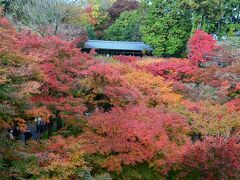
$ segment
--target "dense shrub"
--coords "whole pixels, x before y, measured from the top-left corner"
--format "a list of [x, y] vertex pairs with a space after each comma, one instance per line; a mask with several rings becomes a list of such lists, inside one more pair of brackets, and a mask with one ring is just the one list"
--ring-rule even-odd
[[232, 136], [236, 137], [240, 133], [239, 129], [240, 125], [239, 118], [239, 112], [229, 112], [229, 111], [226, 105], [214, 104], [207, 102], [201, 102], [196, 103], [188, 101], [184, 101], [183, 103], [185, 107], [186, 108], [181, 108], [174, 110], [179, 113], [183, 114], [189, 121], [193, 129], [196, 134], [200, 134], [202, 137], [213, 136], [231, 137]]
[[166, 105], [175, 105], [180, 102], [182, 97], [178, 94], [173, 92], [173, 90], [171, 86], [171, 83], [166, 82], [165, 83], [163, 78], [158, 76], [158, 77], [153, 76], [152, 74], [146, 73], [139, 71], [135, 71], [128, 73], [123, 77], [132, 85], [130, 86], [133, 90], [135, 88], [140, 91], [140, 93], [144, 96], [139, 100], [139, 103], [144, 102], [149, 106], [156, 106], [165, 104]]

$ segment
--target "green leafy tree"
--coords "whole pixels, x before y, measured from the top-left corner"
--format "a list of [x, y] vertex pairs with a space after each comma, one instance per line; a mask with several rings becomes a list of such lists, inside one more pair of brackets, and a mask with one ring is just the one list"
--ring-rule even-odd
[[167, 1], [161, 0], [153, 0], [150, 4], [149, 2], [148, 10], [144, 24], [141, 29], [143, 36], [142, 38], [144, 42], [150, 45], [154, 49], [153, 54], [159, 56], [177, 56], [182, 55], [185, 51], [187, 41], [190, 35], [191, 29], [191, 15], [190, 11], [181, 7], [181, 0], [171, 0]]
[[190, 8], [192, 12], [193, 26], [192, 32], [193, 32], [197, 29], [202, 29], [206, 32], [211, 33], [218, 32], [216, 31], [220, 29], [220, 22], [223, 16], [224, 12], [224, 0], [183, 0], [182, 3], [183, 6]]
[[126, 12], [122, 13], [120, 17], [106, 30], [105, 39], [107, 40], [134, 41], [140, 41], [141, 39], [141, 34], [140, 30], [141, 18], [140, 13], [137, 11], [132, 11], [130, 12]]

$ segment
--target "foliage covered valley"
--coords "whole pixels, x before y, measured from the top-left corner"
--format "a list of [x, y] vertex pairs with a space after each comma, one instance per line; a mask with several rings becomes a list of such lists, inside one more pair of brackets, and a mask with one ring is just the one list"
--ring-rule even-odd
[[[202, 30], [196, 30], [187, 42], [188, 55], [184, 58], [162, 58], [125, 56], [121, 55], [109, 57], [99, 56], [93, 51], [85, 53], [76, 48], [76, 40], [65, 41], [57, 36], [40, 36], [39, 33], [28, 31], [18, 31], [6, 17], [1, 17], [0, 22], [0, 136], [0, 177], [6, 179], [113, 179], [240, 179], [240, 49], [239, 42], [225, 41], [219, 43], [210, 35]], [[29, 141], [26, 146], [21, 140], [11, 140], [6, 137], [7, 129], [17, 124], [23, 134], [28, 129], [27, 124], [32, 124], [35, 117], [41, 117], [49, 127], [41, 139]], [[133, 18], [139, 13], [133, 10]], [[170, 51], [159, 51], [160, 55]]]

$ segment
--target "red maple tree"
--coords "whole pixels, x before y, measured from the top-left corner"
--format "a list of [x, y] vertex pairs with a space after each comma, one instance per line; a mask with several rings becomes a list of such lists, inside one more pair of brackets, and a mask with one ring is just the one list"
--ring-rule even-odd
[[203, 63], [205, 62], [214, 55], [214, 50], [218, 49], [217, 48], [217, 42], [213, 37], [213, 36], [208, 34], [202, 30], [197, 30], [191, 38], [188, 43], [189, 54], [188, 55], [189, 60], [190, 60], [195, 64], [197, 64], [201, 62]]
[[[167, 173], [171, 168], [173, 164], [177, 164], [186, 148], [189, 141], [187, 134], [190, 128], [189, 128], [184, 117], [173, 113], [166, 113], [160, 110], [153, 108], [147, 108], [143, 106], [132, 106], [124, 108], [114, 108], [110, 113], [98, 113], [88, 119], [88, 124], [90, 129], [80, 137], [85, 140], [84, 147], [87, 153], [92, 154], [99, 153], [107, 156], [102, 165], [104, 167], [111, 171], [120, 171], [122, 165], [132, 165], [146, 161], [149, 162], [153, 162], [156, 166], [161, 167], [162, 173]], [[174, 150], [178, 148], [178, 153]]]

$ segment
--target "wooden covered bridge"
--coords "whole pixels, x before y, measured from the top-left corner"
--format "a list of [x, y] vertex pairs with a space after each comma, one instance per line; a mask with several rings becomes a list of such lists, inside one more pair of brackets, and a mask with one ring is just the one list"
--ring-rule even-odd
[[149, 46], [147, 45], [142, 42], [137, 42], [119, 41], [113, 41], [95, 40], [89, 40], [83, 45], [85, 46], [81, 49], [86, 52], [90, 52], [90, 50], [95, 49], [95, 50], [98, 54], [120, 55], [120, 54], [125, 55], [133, 55], [137, 56], [150, 55], [152, 54], [152, 50], [154, 50]]

